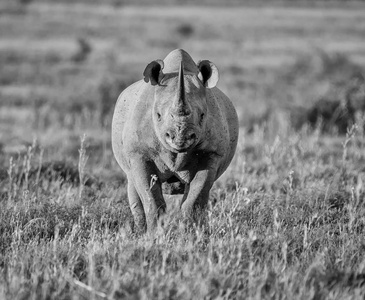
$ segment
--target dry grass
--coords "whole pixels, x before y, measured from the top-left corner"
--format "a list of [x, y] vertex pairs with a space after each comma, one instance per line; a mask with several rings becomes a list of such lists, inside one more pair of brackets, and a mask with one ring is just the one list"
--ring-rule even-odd
[[[365, 153], [363, 102], [365, 96], [364, 81], [365, 44], [362, 35], [365, 28], [364, 9], [359, 4], [356, 8], [234, 7], [152, 7], [65, 5], [40, 4], [33, 0], [19, 13], [3, 9], [0, 19], [0, 234], [0, 299], [355, 299], [364, 298], [365, 272], [364, 207]], [[133, 224], [127, 203], [125, 178], [113, 158], [110, 143], [110, 120], [116, 96], [129, 84], [139, 79], [146, 64], [178, 47], [184, 48], [196, 59], [211, 59], [219, 66], [221, 77], [219, 85], [234, 100], [242, 126], [239, 146], [232, 165], [212, 189], [209, 207], [200, 224], [188, 224], [172, 213], [165, 215], [154, 238], [133, 234]], [[327, 103], [334, 103], [343, 119], [325, 118]], [[312, 123], [310, 117], [316, 108], [317, 119]], [[174, 198], [168, 198], [169, 209], [174, 206]], [[350, 107], [357, 107], [352, 115]]]

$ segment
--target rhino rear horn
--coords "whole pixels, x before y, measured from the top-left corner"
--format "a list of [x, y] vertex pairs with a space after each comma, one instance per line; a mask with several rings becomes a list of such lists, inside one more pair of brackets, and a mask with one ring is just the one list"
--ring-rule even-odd
[[203, 60], [198, 62], [197, 66], [200, 72], [199, 71], [198, 77], [202, 82], [204, 86], [208, 88], [212, 88], [215, 87], [219, 79], [219, 75], [217, 67], [210, 61], [208, 60]]
[[153, 86], [159, 84], [163, 76], [163, 74], [162, 70], [164, 67], [164, 62], [161, 60], [155, 60], [148, 64], [143, 72], [144, 80], [147, 83], [149, 80]]

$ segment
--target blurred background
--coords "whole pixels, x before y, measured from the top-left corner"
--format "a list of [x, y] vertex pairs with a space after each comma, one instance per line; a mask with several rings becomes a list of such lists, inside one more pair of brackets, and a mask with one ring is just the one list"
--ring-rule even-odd
[[196, 60], [209, 59], [217, 65], [220, 71], [218, 87], [233, 100], [239, 115], [242, 135], [248, 139], [259, 130], [269, 141], [289, 130], [318, 129], [324, 134], [336, 136], [346, 133], [347, 127], [355, 122], [363, 122], [365, 103], [364, 67], [365, 63], [365, 3], [344, 1], [272, 1], [166, 0], [73, 0], [51, 1], [29, 0], [1, 0], [0, 7], [0, 162], [3, 170], [8, 169], [10, 156], [16, 158], [28, 151], [31, 144], [42, 153], [42, 163], [58, 161], [75, 165], [79, 161], [80, 136], [86, 134], [85, 144], [88, 157], [87, 167], [91, 172], [113, 177], [121, 173], [113, 157], [110, 142], [110, 127], [114, 105], [120, 92], [133, 82], [142, 79], [142, 72], [150, 61], [163, 58], [174, 48], [183, 48]]

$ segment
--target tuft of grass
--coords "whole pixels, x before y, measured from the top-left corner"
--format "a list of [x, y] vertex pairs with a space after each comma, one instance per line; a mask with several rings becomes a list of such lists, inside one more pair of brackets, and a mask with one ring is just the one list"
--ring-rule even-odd
[[[330, 53], [320, 50], [308, 55], [300, 56], [286, 69], [277, 71], [276, 79], [268, 83], [265, 88], [268, 95], [280, 100], [270, 104], [257, 116], [253, 115], [248, 121], [247, 132], [252, 133], [256, 125], [264, 125], [269, 128], [280, 126], [279, 121], [285, 114], [289, 117], [292, 124], [297, 130], [309, 125], [314, 130], [318, 127], [322, 132], [340, 134], [345, 135], [348, 129], [356, 123], [360, 123], [365, 113], [365, 87], [364, 66], [351, 61], [348, 56], [342, 53]], [[238, 68], [233, 68], [232, 72], [239, 72]]]
[[32, 0], [18, 0], [21, 5], [28, 5], [32, 3], [34, 1]]
[[76, 63], [80, 63], [85, 61], [88, 57], [92, 51], [92, 48], [90, 43], [86, 38], [82, 37], [81, 37], [77, 39], [78, 49], [76, 53], [71, 57], [71, 60]]
[[187, 38], [193, 35], [195, 30], [194, 31], [194, 27], [190, 24], [185, 23], [180, 25], [176, 28], [177, 33], [181, 35], [181, 37], [186, 38]]

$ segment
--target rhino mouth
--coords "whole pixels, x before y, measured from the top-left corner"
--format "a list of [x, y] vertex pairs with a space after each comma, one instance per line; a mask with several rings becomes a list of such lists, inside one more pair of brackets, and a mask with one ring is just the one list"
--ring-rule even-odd
[[172, 146], [173, 149], [179, 153], [186, 152], [193, 148], [194, 147], [188, 146], [190, 147], [180, 147]]
[[168, 145], [174, 150], [180, 153], [181, 152], [186, 152], [193, 148], [194, 147], [194, 143], [190, 143], [192, 144], [185, 145], [185, 144], [181, 146], [170, 144]]
[[175, 131], [167, 131], [165, 135], [165, 141], [170, 148], [172, 148], [171, 150], [178, 152], [186, 152], [195, 146], [195, 145], [197, 141], [197, 136], [195, 132], [191, 132], [188, 134], [186, 133], [182, 135], [178, 134], [177, 135]]
[[196, 138], [182, 141], [170, 141], [168, 140], [166, 141], [169, 146], [174, 150], [180, 153], [181, 152], [186, 152], [193, 148], [194, 147], [196, 143]]

